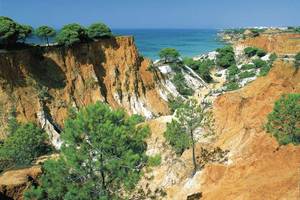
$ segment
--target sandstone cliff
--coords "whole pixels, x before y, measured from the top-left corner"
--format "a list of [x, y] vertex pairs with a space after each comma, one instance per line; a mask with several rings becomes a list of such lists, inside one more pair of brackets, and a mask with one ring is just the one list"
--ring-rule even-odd
[[283, 146], [279, 146], [276, 140], [263, 130], [263, 126], [266, 121], [266, 116], [272, 109], [275, 101], [284, 93], [300, 93], [300, 72], [290, 63], [278, 61], [267, 76], [259, 78], [242, 89], [232, 92], [227, 93], [217, 98], [214, 104], [214, 113], [216, 121], [216, 130], [218, 138], [215, 145], [229, 151], [227, 164], [208, 164], [192, 178], [175, 185], [168, 190], [168, 199], [184, 199], [191, 194], [201, 193], [203, 199], [226, 199], [230, 200], [235, 199], [251, 200], [256, 199], [286, 199], [297, 200], [300, 196], [299, 185], [300, 175], [299, 171], [300, 165], [300, 147], [292, 145]]
[[[1, 128], [5, 127], [8, 113], [14, 106], [17, 111], [17, 117], [19, 121], [36, 121], [52, 134], [53, 140], [58, 140], [58, 134], [66, 117], [68, 108], [72, 107], [77, 108], [99, 101], [108, 102], [113, 108], [122, 107], [129, 113], [134, 113], [141, 114], [149, 118], [158, 115], [168, 113], [168, 108], [166, 102], [162, 99], [158, 93], [157, 86], [160, 80], [160, 72], [146, 70], [151, 62], [139, 56], [136, 46], [132, 37], [115, 37], [117, 38], [105, 39], [95, 42], [80, 44], [72, 48], [54, 47], [43, 48], [39, 47], [24, 50], [2, 53], [0, 55], [0, 98], [1, 120]], [[2, 128], [0, 132], [0, 136], [4, 137], [5, 133]], [[56, 141], [56, 145], [59, 145], [59, 141]]]
[[248, 46], [253, 46], [264, 49], [268, 52], [277, 53], [275, 54], [281, 55], [294, 54], [298, 52], [300, 52], [300, 34], [288, 33], [280, 33], [276, 34], [271, 33], [273, 34], [261, 34], [260, 36], [256, 37], [248, 38], [244, 40], [237, 42], [237, 45]]

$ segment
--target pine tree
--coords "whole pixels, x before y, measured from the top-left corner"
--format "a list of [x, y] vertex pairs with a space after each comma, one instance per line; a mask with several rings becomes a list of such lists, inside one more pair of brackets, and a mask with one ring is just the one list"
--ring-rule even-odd
[[133, 188], [139, 179], [140, 175], [140, 170], [146, 161], [146, 157], [144, 153], [146, 146], [144, 140], [149, 131], [148, 127], [137, 125], [137, 119], [126, 116], [124, 110], [111, 110], [106, 104], [96, 103], [80, 110], [76, 115], [66, 120], [65, 128], [62, 134], [63, 144], [59, 160], [51, 160], [46, 162], [43, 167], [43, 174], [40, 181], [41, 185], [36, 188], [32, 188], [24, 194], [27, 199], [42, 199], [57, 200], [61, 199], [68, 200], [95, 200], [103, 200], [120, 199], [120, 193]]
[[174, 149], [176, 152], [181, 154], [184, 150], [190, 147], [192, 148], [192, 157], [194, 168], [193, 175], [195, 174], [198, 168], [196, 160], [195, 151], [195, 146], [196, 140], [195, 136], [197, 128], [202, 128], [210, 134], [213, 133], [213, 120], [211, 112], [205, 109], [194, 100], [188, 100], [176, 111], [176, 115], [172, 122], [167, 125], [167, 129], [164, 135], [166, 139]]

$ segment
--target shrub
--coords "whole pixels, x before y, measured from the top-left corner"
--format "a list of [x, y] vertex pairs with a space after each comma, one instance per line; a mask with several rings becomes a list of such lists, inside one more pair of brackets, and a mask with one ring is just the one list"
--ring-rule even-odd
[[300, 52], [296, 54], [295, 59], [295, 66], [298, 68], [300, 65]]
[[241, 66], [241, 69], [244, 70], [254, 69], [255, 67], [255, 65], [253, 64], [245, 64]]
[[248, 57], [252, 57], [256, 55], [257, 49], [258, 48], [252, 47], [248, 47], [244, 49], [245, 56], [246, 54]]
[[268, 65], [265, 66], [260, 69], [259, 76], [266, 76], [270, 70], [272, 68]]
[[256, 73], [253, 71], [243, 71], [245, 72], [241, 72], [239, 75], [239, 78], [242, 79], [256, 76]]
[[180, 94], [184, 96], [188, 96], [192, 95], [194, 91], [190, 88], [188, 86], [186, 83], [186, 81], [183, 74], [181, 73], [176, 73], [172, 79], [172, 81], [174, 84], [177, 90]]
[[269, 60], [271, 64], [277, 59], [277, 55], [274, 53], [272, 53], [269, 58]]
[[233, 65], [229, 67], [227, 71], [227, 78], [229, 81], [234, 80], [236, 79], [236, 75], [240, 72], [239, 68], [235, 65]]
[[35, 125], [31, 123], [23, 124], [17, 126], [14, 133], [10, 134], [3, 144], [0, 145], [0, 158], [1, 166], [2, 170], [8, 167], [12, 167], [28, 165], [35, 159], [40, 156], [50, 151], [47, 145], [46, 146], [47, 137], [46, 133], [39, 128]]
[[191, 58], [185, 58], [183, 61], [185, 65], [189, 66], [191, 68], [196, 71], [203, 80], [209, 83], [210, 82], [212, 81], [211, 73], [210, 72], [211, 68], [214, 64], [214, 61], [209, 59], [198, 60], [194, 60]]
[[156, 155], [148, 157], [147, 165], [150, 167], [159, 166], [161, 163], [161, 156], [160, 154], [156, 154]]
[[266, 51], [265, 51], [262, 49], [257, 49], [256, 55], [259, 57], [262, 57], [266, 55], [267, 54]]
[[225, 83], [226, 91], [231, 91], [236, 90], [240, 88], [239, 84], [237, 82], [231, 81], [232, 82], [228, 82], [226, 85]]
[[176, 109], [180, 108], [182, 105], [184, 101], [184, 99], [180, 97], [177, 97], [173, 98], [175, 97], [170, 97], [168, 101], [168, 105], [172, 113], [174, 113]]
[[266, 61], [262, 61], [264, 60], [257, 58], [259, 59], [255, 59], [252, 61], [256, 68], [264, 68], [268, 67], [268, 63]]
[[225, 47], [217, 49], [218, 54], [217, 55], [216, 60], [216, 64], [221, 67], [226, 68], [230, 67], [231, 65], [235, 65], [235, 61], [233, 48], [230, 46], [225, 46]]
[[262, 57], [266, 55], [266, 52], [262, 49], [254, 47], [248, 47], [244, 49], [245, 56], [246, 54], [249, 58], [254, 56], [256, 55], [260, 57]]
[[265, 126], [267, 132], [273, 135], [282, 146], [289, 143], [298, 144], [300, 143], [300, 94], [289, 94], [287, 95], [283, 95], [280, 99], [276, 101], [272, 112], [268, 116], [268, 121]]

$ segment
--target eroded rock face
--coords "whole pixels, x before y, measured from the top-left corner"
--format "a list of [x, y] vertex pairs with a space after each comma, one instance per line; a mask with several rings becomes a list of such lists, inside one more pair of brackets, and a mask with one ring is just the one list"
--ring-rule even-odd
[[237, 45], [252, 46], [258, 47], [263, 49], [269, 52], [275, 53], [279, 55], [294, 54], [300, 51], [300, 44], [299, 37], [300, 39], [300, 34], [286, 33], [285, 34], [281, 33], [279, 34], [263, 34], [257, 37], [248, 38], [244, 40], [237, 42]]
[[[0, 107], [2, 112], [1, 123], [6, 124], [7, 117], [9, 110], [16, 106], [18, 120], [23, 121], [34, 121], [39, 122], [37, 113], [44, 112], [47, 119], [54, 127], [59, 132], [67, 115], [68, 108], [73, 107], [77, 109], [81, 107], [97, 101], [107, 102], [114, 108], [123, 107], [129, 114], [138, 113], [150, 118], [157, 115], [168, 113], [168, 108], [166, 103], [159, 95], [156, 87], [160, 74], [156, 75], [156, 82], [154, 79], [155, 73], [147, 70], [150, 61], [140, 57], [132, 37], [115, 37], [117, 38], [105, 39], [90, 43], [80, 44], [69, 49], [61, 47], [55, 47], [41, 48], [35, 47], [31, 49], [2, 53], [0, 55]], [[0, 130], [3, 137], [3, 130]]]
[[22, 169], [8, 171], [0, 175], [0, 199], [3, 200], [23, 200], [23, 194], [24, 190], [28, 188], [32, 183], [36, 181], [37, 177], [41, 175], [41, 167], [39, 166], [33, 166], [33, 167]]
[[267, 114], [272, 110], [275, 101], [284, 93], [300, 93], [300, 71], [293, 67], [291, 63], [280, 62], [276, 62], [268, 76], [259, 78], [255, 81], [244, 88], [235, 92], [228, 93], [217, 98], [214, 105], [215, 111], [217, 133], [219, 133], [218, 145], [226, 149], [230, 149], [229, 166], [219, 165], [209, 165], [204, 168], [199, 187], [203, 193], [203, 199], [291, 199], [295, 199], [299, 198], [299, 184], [300, 176], [299, 172], [300, 162], [300, 147], [292, 145], [283, 146], [279, 146], [276, 140], [263, 130], [263, 125], [266, 121]]

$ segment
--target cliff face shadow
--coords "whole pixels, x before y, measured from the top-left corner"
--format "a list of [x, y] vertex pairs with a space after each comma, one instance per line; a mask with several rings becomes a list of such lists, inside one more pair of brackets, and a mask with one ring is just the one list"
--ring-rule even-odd
[[85, 44], [81, 44], [79, 49], [81, 50], [77, 51], [77, 47], [73, 48], [73, 53], [77, 60], [80, 64], [85, 65], [87, 64], [92, 65], [96, 75], [99, 82], [100, 91], [105, 100], [106, 103], [107, 101], [107, 95], [108, 93], [107, 88], [104, 82], [104, 78], [106, 75], [106, 69], [104, 68], [103, 63], [105, 63], [107, 58], [106, 59], [105, 53], [103, 49], [111, 48], [115, 49], [119, 48], [119, 44], [117, 42], [115, 38], [104, 38], [106, 39], [101, 39], [97, 41], [91, 42], [89, 42]]
[[66, 84], [65, 81], [66, 81], [66, 77], [64, 73], [57, 63], [52, 60], [51, 58], [45, 57], [42, 55], [35, 55], [34, 61], [35, 59], [36, 61], [34, 64], [29, 66], [28, 69], [33, 78], [34, 79], [40, 84], [47, 87], [48, 88], [64, 88]]

